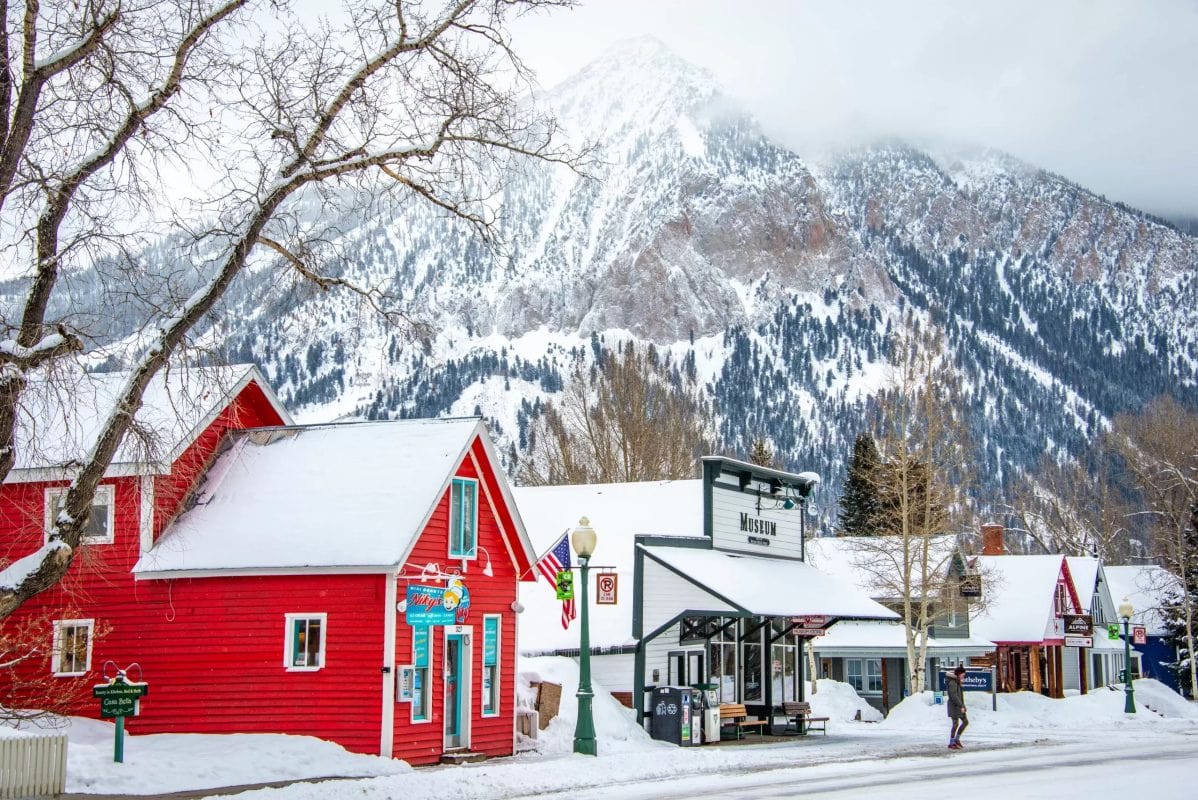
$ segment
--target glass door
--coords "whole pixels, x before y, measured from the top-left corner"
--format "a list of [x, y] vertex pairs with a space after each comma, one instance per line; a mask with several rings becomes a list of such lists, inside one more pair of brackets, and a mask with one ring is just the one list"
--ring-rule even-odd
[[445, 643], [444, 682], [444, 746], [445, 750], [469, 748], [469, 725], [470, 703], [469, 697], [471, 645], [469, 633], [447, 633]]

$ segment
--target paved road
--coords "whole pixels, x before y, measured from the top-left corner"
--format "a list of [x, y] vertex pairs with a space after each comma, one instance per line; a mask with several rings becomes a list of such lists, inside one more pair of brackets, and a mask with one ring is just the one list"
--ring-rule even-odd
[[939, 754], [918, 758], [897, 758], [740, 773], [614, 785], [601, 789], [537, 795], [538, 800], [612, 800], [693, 800], [697, 798], [720, 798], [724, 800], [762, 800], [776, 798], [886, 798], [890, 800], [924, 800], [937, 797], [968, 797], [974, 800], [1022, 798], [1052, 800], [1125, 796], [1192, 797], [1195, 768], [1198, 763], [1198, 737], [1180, 742], [1158, 743], [1094, 742], [1085, 744], [1032, 746]]

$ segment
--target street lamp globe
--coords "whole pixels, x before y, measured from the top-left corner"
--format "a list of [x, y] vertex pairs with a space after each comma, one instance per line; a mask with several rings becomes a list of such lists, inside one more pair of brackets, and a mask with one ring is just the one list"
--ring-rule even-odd
[[594, 529], [590, 526], [588, 517], [580, 517], [579, 524], [571, 533], [571, 540], [574, 550], [581, 559], [589, 559], [594, 552], [597, 542], [597, 535]]
[[1118, 609], [1118, 613], [1119, 617], [1125, 620], [1130, 620], [1134, 613], [1134, 609], [1132, 603], [1125, 597]]

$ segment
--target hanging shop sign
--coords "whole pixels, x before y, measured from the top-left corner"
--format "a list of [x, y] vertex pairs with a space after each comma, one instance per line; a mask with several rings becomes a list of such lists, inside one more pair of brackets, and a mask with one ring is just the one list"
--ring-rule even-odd
[[1066, 636], [1078, 636], [1080, 637], [1091, 636], [1093, 632], [1092, 619], [1090, 615], [1063, 614], [1063, 620], [1064, 632]]
[[969, 574], [961, 577], [959, 585], [959, 592], [962, 597], [979, 598], [982, 596], [982, 585], [981, 576], [976, 574]]
[[804, 616], [795, 616], [791, 617], [791, 622], [799, 627], [808, 628], [822, 628], [828, 625], [831, 619], [830, 617], [823, 615], [806, 615]]
[[1081, 648], [1093, 648], [1093, 636], [1064, 636], [1064, 642], [1066, 647]]
[[827, 630], [822, 628], [791, 628], [791, 633], [800, 638], [807, 638], [823, 636], [827, 634]]
[[574, 590], [573, 573], [567, 570], [563, 570], [558, 572], [556, 576], [556, 599], [563, 601], [574, 599]]
[[1146, 627], [1142, 626], [1132, 626], [1133, 643], [1139, 645], [1143, 645], [1147, 644], [1147, 638]]
[[617, 604], [618, 592], [618, 575], [615, 573], [601, 573], [596, 580], [596, 604]]
[[414, 627], [425, 626], [444, 626], [464, 623], [468, 617], [470, 605], [469, 591], [461, 580], [456, 578], [448, 581], [446, 587], [414, 584], [407, 586], [405, 618], [407, 624]]

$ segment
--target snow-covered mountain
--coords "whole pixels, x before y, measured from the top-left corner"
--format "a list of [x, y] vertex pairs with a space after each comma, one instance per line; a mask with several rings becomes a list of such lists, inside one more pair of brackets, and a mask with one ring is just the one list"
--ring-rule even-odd
[[572, 364], [622, 337], [651, 342], [677, 364], [698, 374], [710, 393], [726, 450], [743, 453], [758, 434], [770, 438], [787, 466], [822, 471], [837, 492], [844, 459], [885, 374], [885, 340], [907, 314], [942, 326], [969, 388], [979, 449], [979, 472], [993, 490], [1045, 452], [1076, 453], [1110, 416], [1166, 392], [1198, 405], [1198, 238], [1001, 153], [976, 150], [930, 153], [893, 141], [812, 163], [772, 141], [709, 74], [682, 61], [651, 38], [624, 43], [537, 101], [553, 109], [575, 140], [598, 143], [598, 160], [585, 177], [558, 165], [530, 164], [509, 183], [500, 208], [502, 251], [488, 250], [471, 230], [417, 203], [338, 219], [340, 254], [328, 269], [393, 292], [438, 331], [422, 348], [406, 341], [348, 295], [302, 290], [279, 295], [269, 270], [258, 270], [237, 284], [207, 340], [231, 360], [257, 360], [303, 419], [484, 413], [517, 459], [533, 400], [559, 392]]

